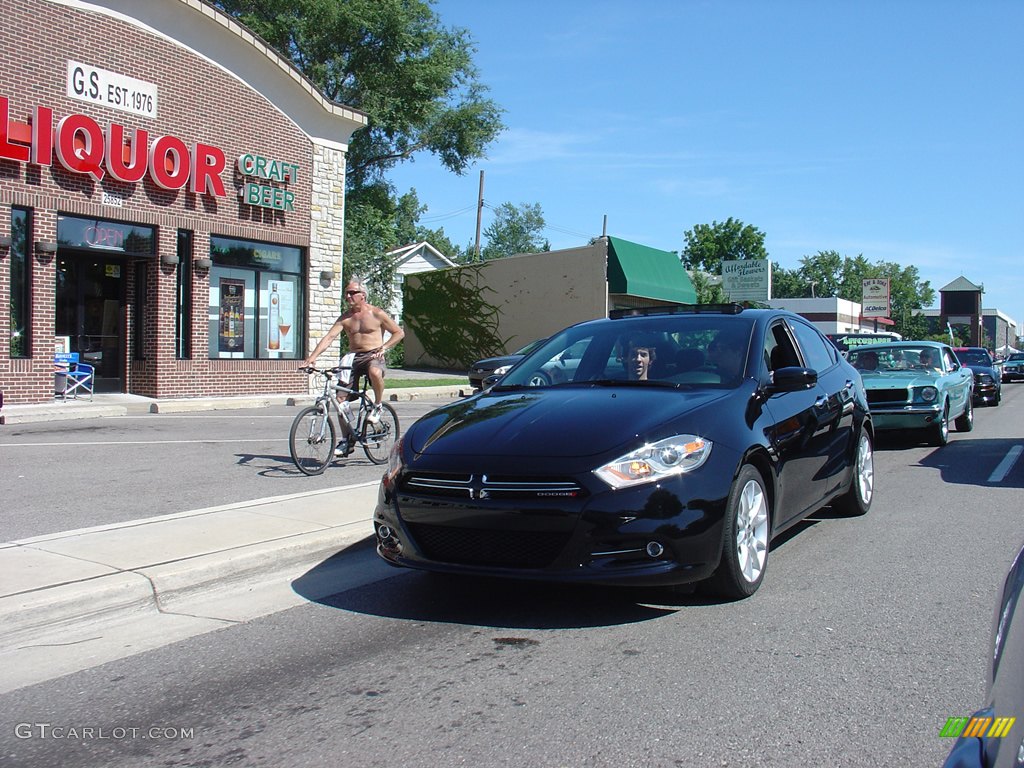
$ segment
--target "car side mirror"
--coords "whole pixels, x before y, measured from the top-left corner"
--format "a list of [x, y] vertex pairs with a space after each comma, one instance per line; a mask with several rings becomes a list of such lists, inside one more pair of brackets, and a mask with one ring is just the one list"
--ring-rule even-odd
[[794, 366], [777, 369], [771, 373], [771, 383], [768, 388], [771, 393], [803, 391], [812, 388], [817, 384], [818, 378], [817, 372], [812, 369]]

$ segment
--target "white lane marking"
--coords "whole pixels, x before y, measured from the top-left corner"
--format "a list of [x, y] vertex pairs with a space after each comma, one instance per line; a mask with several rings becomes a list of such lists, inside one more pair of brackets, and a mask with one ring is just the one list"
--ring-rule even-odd
[[286, 437], [274, 436], [275, 437], [236, 439], [220, 439], [133, 441], [110, 441], [76, 442], [66, 441], [43, 443], [14, 443], [10, 444], [0, 443], [0, 448], [62, 447], [75, 446], [95, 446], [112, 445], [116, 446], [145, 445], [196, 444], [217, 444], [232, 443], [273, 442], [287, 439]]
[[988, 478], [988, 482], [1002, 482], [1024, 450], [1024, 446], [1016, 445], [1011, 448], [1000, 463]]

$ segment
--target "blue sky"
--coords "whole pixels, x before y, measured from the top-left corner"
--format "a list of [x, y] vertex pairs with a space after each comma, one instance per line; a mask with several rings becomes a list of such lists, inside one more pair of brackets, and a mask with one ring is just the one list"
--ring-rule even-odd
[[698, 225], [735, 218], [764, 232], [770, 259], [791, 270], [803, 257], [824, 250], [915, 266], [936, 291], [961, 275], [985, 287], [983, 302], [1024, 325], [1024, 3], [1019, 0], [846, 2], [641, 0], [609, 2], [577, 0], [439, 0], [433, 5], [445, 26], [466, 27], [477, 46], [476, 63], [492, 97], [505, 109], [506, 132], [489, 148], [488, 155], [461, 178], [441, 169], [432, 158], [422, 157], [390, 174], [399, 191], [414, 187], [427, 210], [422, 221], [461, 245], [474, 241], [480, 169], [485, 172], [485, 203], [539, 203], [549, 227], [544, 233], [554, 249], [578, 246], [601, 233], [605, 215], [609, 234], [665, 250], [682, 250], [684, 232]]

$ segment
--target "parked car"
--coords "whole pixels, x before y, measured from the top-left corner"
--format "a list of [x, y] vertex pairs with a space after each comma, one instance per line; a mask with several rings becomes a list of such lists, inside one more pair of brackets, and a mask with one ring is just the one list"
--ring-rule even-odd
[[954, 352], [960, 364], [968, 367], [972, 370], [974, 377], [974, 404], [990, 404], [997, 407], [1001, 400], [1001, 370], [1004, 364], [996, 362], [985, 347], [955, 347]]
[[485, 358], [474, 362], [470, 367], [468, 373], [469, 384], [475, 389], [482, 389], [489, 384], [484, 381], [489, 377], [493, 378], [491, 383], [505, 373], [525, 356], [539, 347], [547, 339], [538, 339], [528, 344], [515, 352], [507, 355]]
[[[448, 573], [557, 581], [653, 586], [698, 582], [727, 599], [753, 595], [764, 578], [772, 539], [827, 503], [854, 516], [868, 512], [874, 494], [873, 429], [862, 379], [815, 326], [791, 312], [702, 305], [699, 312], [677, 307], [624, 310], [562, 330], [517, 364], [491, 389], [430, 412], [410, 427], [395, 448], [381, 484], [374, 519], [378, 554], [393, 565]], [[551, 360], [570, 348], [579, 352], [572, 375], [559, 384], [536, 385], [538, 375]]]
[[944, 764], [944, 768], [1018, 768], [1024, 764], [1024, 607], [1021, 602], [1024, 585], [1024, 544], [1022, 546], [1009, 570], [996, 605], [991, 640], [984, 706], [969, 717], [951, 718], [942, 731], [953, 728], [952, 736], [961, 733]]
[[851, 350], [847, 356], [848, 361], [860, 371], [866, 391], [875, 430], [923, 430], [932, 444], [942, 446], [948, 443], [950, 421], [955, 421], [957, 431], [966, 432], [973, 430], [973, 372], [960, 364], [949, 346], [936, 342], [907, 341], [898, 343], [870, 345]]
[[1001, 381], [1005, 383], [1024, 380], [1024, 353], [1011, 353], [1003, 362], [1001, 377]]

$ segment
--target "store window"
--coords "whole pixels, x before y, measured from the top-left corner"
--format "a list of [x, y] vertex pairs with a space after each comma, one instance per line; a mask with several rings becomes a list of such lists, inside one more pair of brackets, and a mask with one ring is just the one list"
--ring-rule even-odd
[[11, 213], [11, 243], [9, 251], [10, 267], [10, 341], [9, 354], [11, 358], [26, 358], [31, 356], [31, 281], [29, 251], [31, 241], [31, 216], [27, 209], [13, 207]]
[[186, 230], [177, 230], [177, 253], [179, 260], [176, 272], [175, 348], [177, 359], [192, 359], [192, 341], [191, 337], [193, 304], [192, 279], [193, 245], [194, 241], [193, 232]]
[[209, 357], [220, 358], [301, 359], [305, 356], [298, 340], [302, 335], [301, 323], [304, 317], [305, 292], [302, 280], [302, 250], [298, 248], [222, 237], [211, 237], [211, 255], [209, 321]]

